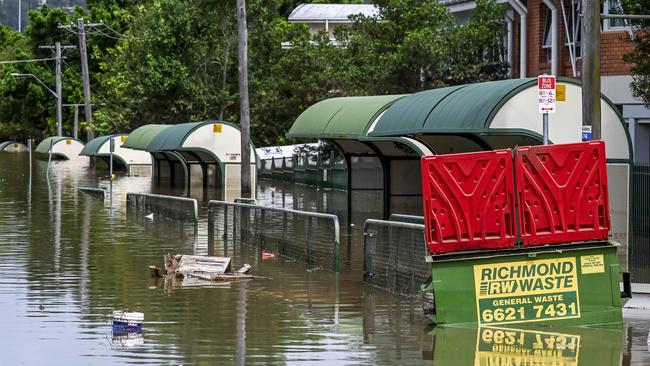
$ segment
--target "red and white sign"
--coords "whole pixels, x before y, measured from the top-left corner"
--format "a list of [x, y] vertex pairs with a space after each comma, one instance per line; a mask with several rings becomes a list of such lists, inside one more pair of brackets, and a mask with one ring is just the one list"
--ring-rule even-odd
[[543, 75], [538, 77], [538, 95], [537, 93], [539, 112], [542, 113], [555, 113], [556, 109], [556, 80], [555, 76]]

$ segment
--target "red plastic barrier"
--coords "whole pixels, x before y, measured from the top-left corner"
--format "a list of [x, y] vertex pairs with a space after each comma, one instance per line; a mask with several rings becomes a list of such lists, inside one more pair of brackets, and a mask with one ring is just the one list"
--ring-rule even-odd
[[426, 240], [430, 253], [435, 254], [450, 252], [483, 249], [510, 248], [514, 246], [515, 237], [514, 192], [512, 153], [509, 149], [483, 152], [429, 156], [422, 157], [422, 176]]
[[603, 141], [539, 146], [521, 147], [515, 150], [515, 164], [521, 236], [524, 246], [533, 246], [581, 241], [606, 240], [610, 227], [605, 147]]

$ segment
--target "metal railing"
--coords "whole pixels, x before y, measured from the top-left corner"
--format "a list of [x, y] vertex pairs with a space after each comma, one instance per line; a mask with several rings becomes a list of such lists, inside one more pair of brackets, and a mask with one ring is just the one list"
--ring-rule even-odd
[[424, 236], [424, 225], [394, 221], [367, 219], [364, 225], [364, 281], [372, 285], [394, 293], [409, 297], [418, 297], [421, 293], [421, 287], [431, 275], [431, 268], [424, 259], [427, 254]]
[[337, 215], [270, 207], [251, 204], [219, 201], [208, 201], [208, 240], [213, 240], [217, 237], [224, 241], [224, 244], [242, 244], [259, 246], [264, 250], [273, 250], [286, 257], [305, 263], [312, 268], [320, 266], [324, 269], [330, 269], [338, 273], [340, 260], [340, 229]]
[[198, 222], [198, 204], [196, 199], [172, 196], [153, 194], [131, 193], [127, 193], [126, 201], [127, 207], [127, 212], [132, 211], [145, 215], [153, 214], [184, 221], [189, 221]]
[[401, 222], [419, 224], [424, 224], [424, 218], [423, 216], [419, 216], [402, 214], [391, 214], [389, 218], [389, 221]]

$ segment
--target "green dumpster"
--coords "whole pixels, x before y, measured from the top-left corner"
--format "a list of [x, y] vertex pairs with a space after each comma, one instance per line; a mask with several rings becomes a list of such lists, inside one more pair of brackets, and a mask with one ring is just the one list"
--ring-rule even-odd
[[487, 251], [430, 256], [426, 258], [432, 269], [432, 279], [427, 289], [433, 292], [435, 308], [428, 316], [436, 324], [456, 325], [473, 324], [484, 326], [520, 325], [527, 324], [560, 326], [622, 324], [622, 303], [620, 287], [621, 276], [616, 254], [617, 244], [613, 242], [587, 242], [581, 244], [563, 245], [495, 251]]

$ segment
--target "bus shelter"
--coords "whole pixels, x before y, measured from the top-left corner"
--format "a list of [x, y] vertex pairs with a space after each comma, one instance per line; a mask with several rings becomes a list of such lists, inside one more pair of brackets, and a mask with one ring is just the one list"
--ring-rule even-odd
[[328, 99], [315, 104], [303, 112], [296, 120], [288, 133], [288, 137], [320, 139], [333, 151], [333, 159], [340, 157], [347, 169], [345, 186], [348, 193], [348, 212], [355, 206], [355, 212], [364, 209], [371, 213], [381, 212], [383, 217], [388, 217], [392, 211], [416, 213], [421, 206], [421, 186], [406, 182], [416, 179], [420, 181], [419, 161], [421, 156], [433, 153], [423, 143], [412, 138], [403, 136], [368, 137], [367, 132], [375, 121], [397, 101], [405, 97], [401, 95], [384, 96], [345, 97]]
[[0, 144], [0, 151], [5, 152], [27, 152], [28, 150], [27, 146], [19, 142], [13, 141], [6, 141], [1, 143]]
[[55, 136], [53, 137], [49, 137], [40, 142], [35, 150], [36, 156], [43, 159], [48, 159], [51, 154], [52, 159], [65, 160], [86, 160], [88, 159], [79, 155], [85, 145], [79, 140], [71, 137]]
[[110, 156], [110, 145], [112, 140], [114, 145], [113, 158], [113, 165], [115, 170], [124, 172], [128, 175], [150, 175], [152, 162], [151, 156], [148, 152], [126, 148], [123, 145], [127, 138], [127, 134], [116, 134], [98, 137], [88, 142], [81, 151], [80, 155], [99, 158], [109, 164]]
[[[194, 180], [200, 180], [204, 188], [215, 187], [225, 190], [226, 199], [239, 197], [241, 162], [241, 139], [240, 130], [234, 125], [228, 122], [211, 120], [198, 122], [184, 123], [173, 125], [145, 125], [133, 131], [128, 137], [124, 145], [129, 148], [147, 151], [152, 155], [153, 163], [153, 179], [159, 183], [163, 180], [168, 179], [171, 186], [176, 186], [180, 181], [185, 188], [189, 188]], [[255, 166], [256, 158], [255, 149], [251, 145], [251, 155], [249, 164], [251, 171], [251, 187], [255, 187], [256, 170]]]
[[[537, 78], [498, 81], [449, 87], [416, 93], [401, 99], [395, 103], [382, 115], [368, 132], [369, 137], [410, 136], [424, 143], [436, 154], [457, 153], [517, 147], [542, 144], [542, 115], [538, 113], [537, 98]], [[613, 238], [621, 243], [626, 257], [629, 227], [629, 194], [632, 157], [632, 145], [624, 120], [616, 108], [605, 96], [601, 96], [602, 137], [606, 145], [606, 151]], [[557, 101], [557, 112], [549, 115], [549, 143], [565, 143], [582, 141], [582, 92], [580, 83], [572, 79], [558, 78], [557, 83], [565, 88], [564, 101]], [[626, 266], [627, 258], [620, 257], [620, 262]]]

